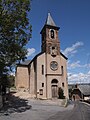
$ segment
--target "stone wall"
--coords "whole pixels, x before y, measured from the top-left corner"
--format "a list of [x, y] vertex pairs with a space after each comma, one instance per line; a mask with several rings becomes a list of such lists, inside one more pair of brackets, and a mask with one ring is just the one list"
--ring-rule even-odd
[[17, 89], [21, 88], [24, 89], [25, 87], [26, 91], [29, 87], [29, 75], [28, 71], [29, 73], [28, 68], [27, 66], [18, 66], [17, 69], [15, 77], [15, 85]]

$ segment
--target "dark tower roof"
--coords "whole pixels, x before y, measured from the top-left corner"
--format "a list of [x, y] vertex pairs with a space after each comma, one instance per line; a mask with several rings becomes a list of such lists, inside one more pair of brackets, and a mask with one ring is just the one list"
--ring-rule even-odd
[[47, 26], [49, 28], [53, 28], [57, 30], [61, 29], [59, 28], [61, 27], [57, 27], [50, 14], [49, 12], [48, 15], [49, 16], [47, 16], [45, 24], [40, 33], [41, 35], [43, 31], [43, 28], [44, 30]]
[[49, 12], [45, 23], [47, 25], [56, 26], [50, 14]]

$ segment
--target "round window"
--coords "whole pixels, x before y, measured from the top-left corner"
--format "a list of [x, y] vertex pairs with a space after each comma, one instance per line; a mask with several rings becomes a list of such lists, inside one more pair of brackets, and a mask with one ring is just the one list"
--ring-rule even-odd
[[56, 61], [52, 61], [50, 64], [50, 68], [53, 70], [57, 70], [58, 68], [58, 63]]

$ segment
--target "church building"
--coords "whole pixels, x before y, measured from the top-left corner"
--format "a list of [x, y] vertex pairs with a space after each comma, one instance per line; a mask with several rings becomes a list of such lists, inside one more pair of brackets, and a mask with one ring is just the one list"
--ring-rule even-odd
[[59, 89], [62, 89], [65, 97], [68, 98], [68, 89], [67, 72], [67, 57], [63, 55], [60, 51], [60, 41], [58, 37], [58, 33], [60, 28], [56, 26], [56, 25], [51, 16], [49, 12], [45, 23], [45, 24], [40, 33], [41, 35], [41, 42], [42, 40], [41, 47], [41, 52], [34, 57], [31, 61], [29, 60], [26, 61], [22, 63], [17, 65], [16, 70], [15, 82], [17, 90], [22, 88], [28, 91], [32, 97], [44, 99], [48, 99], [57, 98], [59, 97]]

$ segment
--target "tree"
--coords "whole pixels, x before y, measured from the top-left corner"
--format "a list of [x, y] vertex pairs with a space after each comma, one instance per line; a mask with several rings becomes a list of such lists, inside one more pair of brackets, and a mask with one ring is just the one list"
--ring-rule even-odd
[[16, 63], [22, 61], [20, 60], [25, 60], [27, 52], [26, 48], [25, 47], [29, 40], [30, 40], [31, 36], [32, 29], [30, 23], [30, 19], [29, 21], [28, 14], [29, 12], [31, 7], [30, 4], [31, 3], [30, 0], [0, 0], [0, 78], [2, 81], [3, 76], [8, 74], [11, 69], [12, 71], [12, 66]]
[[63, 90], [60, 86], [58, 90], [59, 99], [64, 99], [65, 98]]
[[9, 87], [15, 87], [15, 76], [13, 75], [9, 75], [8, 78], [8, 83]]

